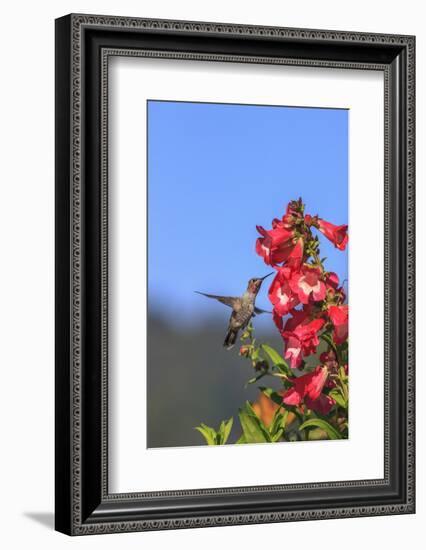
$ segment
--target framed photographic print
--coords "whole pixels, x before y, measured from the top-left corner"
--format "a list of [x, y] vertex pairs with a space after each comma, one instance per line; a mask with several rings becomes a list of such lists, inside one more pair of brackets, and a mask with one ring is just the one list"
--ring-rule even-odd
[[405, 36], [72, 14], [56, 20], [56, 529], [70, 535], [414, 513], [414, 226], [415, 38]]

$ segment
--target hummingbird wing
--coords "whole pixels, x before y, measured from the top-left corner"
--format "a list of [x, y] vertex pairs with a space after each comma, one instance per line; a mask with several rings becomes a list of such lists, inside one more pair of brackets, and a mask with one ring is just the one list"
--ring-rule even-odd
[[254, 308], [254, 313], [257, 314], [267, 313], [271, 314], [273, 312], [266, 310], [262, 309], [257, 307]]
[[238, 305], [240, 299], [236, 297], [222, 296], [209, 294], [197, 291], [194, 291], [197, 293], [212, 299], [215, 299], [220, 302], [232, 308], [233, 308]]

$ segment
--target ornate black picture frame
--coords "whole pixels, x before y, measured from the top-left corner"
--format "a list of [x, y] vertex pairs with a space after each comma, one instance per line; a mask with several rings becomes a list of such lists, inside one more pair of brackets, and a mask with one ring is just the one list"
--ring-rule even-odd
[[[70, 535], [77, 535], [180, 528], [415, 513], [414, 449], [414, 295], [415, 37], [407, 36], [177, 21], [72, 14], [56, 20], [56, 475], [56, 529]], [[107, 196], [108, 190], [107, 145], [108, 102], [107, 89], [108, 58], [114, 55], [293, 65], [383, 71], [385, 86], [384, 200], [385, 218], [385, 382], [384, 479], [374, 480], [143, 493], [113, 494], [108, 493], [107, 442], [108, 429], [107, 278]]]

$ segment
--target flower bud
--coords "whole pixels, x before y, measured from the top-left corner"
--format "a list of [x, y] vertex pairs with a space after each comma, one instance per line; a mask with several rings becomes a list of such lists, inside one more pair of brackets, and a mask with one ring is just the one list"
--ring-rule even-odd
[[248, 357], [250, 354], [250, 346], [248, 346], [244, 345], [246, 346], [241, 346], [239, 351], [239, 355], [243, 357]]

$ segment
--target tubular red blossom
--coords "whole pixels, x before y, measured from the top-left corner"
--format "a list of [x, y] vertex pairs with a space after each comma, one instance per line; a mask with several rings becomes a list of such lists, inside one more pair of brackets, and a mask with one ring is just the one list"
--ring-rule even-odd
[[303, 323], [309, 323], [309, 317], [311, 313], [310, 308], [305, 306], [302, 310], [298, 310], [295, 309], [291, 311], [292, 316], [287, 321], [284, 327], [284, 331], [292, 332], [297, 326]]
[[287, 206], [286, 213], [281, 220], [276, 218], [272, 220], [272, 229], [266, 230], [261, 226], [256, 226], [257, 230], [261, 236], [256, 241], [256, 253], [262, 257], [267, 265], [276, 266], [284, 262], [290, 267], [297, 268], [301, 265], [303, 258], [303, 253], [304, 243], [301, 237], [294, 243], [296, 225], [303, 220], [303, 204], [300, 199], [297, 201], [290, 201]]
[[283, 402], [289, 405], [299, 405], [306, 397], [313, 401], [317, 400], [320, 396], [328, 376], [327, 367], [317, 366], [313, 371], [292, 380], [293, 386], [284, 393], [283, 398]]
[[292, 291], [297, 295], [299, 300], [304, 304], [308, 304], [311, 297], [313, 301], [321, 301], [325, 299], [326, 293], [326, 286], [322, 279], [322, 272], [320, 268], [306, 264], [304, 264], [299, 272], [295, 272], [292, 277], [289, 284]]
[[295, 270], [299, 269], [303, 261], [304, 243], [302, 238], [299, 238], [294, 247], [289, 254], [286, 259], [286, 265], [291, 268]]
[[269, 243], [272, 248], [276, 248], [286, 243], [293, 238], [293, 231], [285, 229], [282, 223], [279, 220], [275, 219], [272, 222], [272, 230], [266, 230], [261, 226], [256, 226], [257, 231], [261, 234], [263, 238], [267, 238]]
[[316, 400], [313, 400], [307, 396], [305, 398], [305, 403], [308, 408], [321, 414], [325, 416], [329, 413], [336, 401], [329, 396], [325, 394], [321, 394]]
[[279, 220], [273, 220], [272, 225], [274, 227], [270, 230], [265, 230], [262, 226], [257, 226], [257, 231], [263, 236], [256, 240], [256, 253], [263, 258], [267, 265], [277, 265], [286, 260], [291, 253], [294, 247], [293, 238], [293, 231], [287, 230]]
[[278, 272], [271, 285], [269, 291], [269, 298], [274, 307], [274, 311], [277, 315], [282, 316], [287, 315], [294, 307], [298, 305], [299, 301], [298, 297], [292, 292], [289, 281], [291, 274], [291, 270], [286, 267], [278, 268]]
[[302, 362], [303, 357], [302, 352], [302, 344], [299, 338], [292, 333], [288, 335], [286, 342], [284, 358], [290, 360], [290, 367], [294, 369], [299, 367]]
[[307, 213], [304, 217], [304, 221], [306, 225], [310, 226], [312, 224], [313, 220], [312, 216], [308, 214]]
[[318, 218], [318, 229], [340, 250], [345, 250], [348, 241], [348, 237], [347, 233], [348, 225], [343, 225], [337, 226], [326, 221]]
[[281, 332], [283, 328], [283, 321], [282, 316], [279, 315], [274, 308], [273, 311], [273, 320], [280, 333], [282, 333]]
[[288, 250], [289, 247], [283, 245], [279, 248], [272, 248], [269, 243], [267, 238], [258, 238], [256, 241], [256, 253], [264, 259], [265, 264], [275, 266], [283, 262], [289, 253]]
[[333, 334], [333, 338], [336, 344], [342, 344], [347, 340], [348, 336], [348, 306], [346, 303], [345, 305], [335, 306], [330, 306], [328, 309], [328, 314], [332, 322], [334, 327]]
[[317, 318], [305, 324], [300, 324], [292, 331], [286, 331], [282, 332], [282, 338], [286, 341], [285, 358], [289, 359], [291, 368], [296, 368], [301, 364], [303, 356], [310, 355], [316, 352], [317, 347], [319, 343], [318, 332], [325, 323], [324, 319]]
[[324, 367], [319, 366], [314, 370], [314, 374], [311, 379], [306, 389], [306, 396], [315, 401], [320, 396], [328, 375], [328, 370]]
[[318, 224], [318, 216], [316, 216], [312, 217], [311, 215], [307, 214], [304, 217], [304, 221], [307, 226], [309, 227], [314, 226], [315, 228]]
[[339, 278], [337, 274], [333, 272], [328, 272], [325, 278], [325, 282], [327, 289], [331, 289], [335, 290], [338, 288], [339, 284]]
[[284, 331], [291, 332], [300, 324], [306, 324], [309, 322], [311, 315], [311, 306], [308, 304], [303, 307], [303, 309], [297, 310], [298, 309], [293, 309], [290, 311], [291, 315], [286, 321], [285, 325], [284, 325], [282, 317], [280, 316], [274, 311], [273, 319], [278, 329], [282, 335]]

